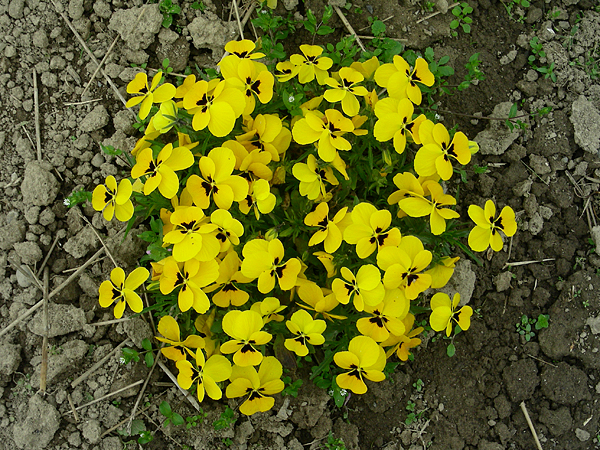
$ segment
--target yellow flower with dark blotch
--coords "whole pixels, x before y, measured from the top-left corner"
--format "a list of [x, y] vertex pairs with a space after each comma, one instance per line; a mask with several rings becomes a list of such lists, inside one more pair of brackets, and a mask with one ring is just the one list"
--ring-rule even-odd
[[414, 170], [421, 176], [427, 176], [438, 174], [441, 179], [446, 181], [451, 178], [453, 172], [453, 168], [451, 160], [453, 159], [464, 165], [470, 162], [471, 156], [468, 139], [465, 134], [461, 132], [457, 132], [454, 136], [451, 142], [447, 129], [440, 123], [433, 125], [433, 122], [426, 120], [421, 123], [419, 127], [419, 138], [423, 145], [416, 153], [414, 163]]
[[324, 165], [320, 166], [316, 158], [313, 154], [309, 154], [306, 163], [295, 163], [292, 169], [293, 176], [300, 181], [299, 188], [300, 194], [313, 201], [326, 198], [327, 194], [324, 180], [333, 185], [340, 184], [330, 167]]
[[427, 181], [423, 187], [427, 189], [431, 198], [432, 199], [428, 199], [423, 196], [415, 196], [402, 199], [398, 203], [399, 207], [410, 217], [422, 217], [428, 215], [430, 216], [430, 229], [433, 235], [441, 235], [446, 229], [446, 220], [460, 217], [459, 213], [446, 207], [456, 205], [456, 199], [448, 194], [444, 194], [443, 188], [439, 183], [432, 181]]
[[341, 368], [348, 371], [336, 377], [336, 383], [340, 388], [349, 390], [356, 394], [363, 394], [367, 392], [367, 388], [364, 379], [376, 382], [382, 381], [386, 378], [383, 372], [386, 362], [386, 358], [384, 350], [372, 338], [365, 336], [356, 336], [350, 341], [348, 351], [342, 351], [335, 354], [334, 359], [335, 363]]
[[411, 349], [416, 347], [421, 344], [421, 340], [415, 337], [423, 331], [424, 327], [418, 327], [413, 330], [412, 328], [414, 324], [415, 319], [414, 315], [408, 313], [403, 320], [403, 323], [405, 327], [405, 333], [399, 336], [390, 334], [389, 338], [380, 344], [383, 347], [392, 347], [386, 351], [386, 357], [389, 358], [395, 351], [400, 361], [407, 361], [412, 355], [410, 352]]
[[253, 118], [250, 116], [244, 116], [242, 129], [246, 132], [242, 135], [236, 136], [236, 140], [240, 142], [246, 149], [249, 153], [257, 149], [270, 155], [270, 160], [279, 161], [282, 154], [288, 149], [291, 142], [291, 133], [289, 129], [283, 126], [282, 122], [278, 115], [274, 114], [260, 114]]
[[177, 120], [178, 109], [174, 101], [170, 100], [165, 102], [160, 105], [159, 111], [155, 114], [151, 120], [151, 123], [155, 130], [162, 134], [168, 132], [175, 124]]
[[346, 170], [347, 166], [346, 162], [344, 161], [338, 153], [332, 162], [330, 163], [332, 167], [336, 169], [344, 178], [347, 182], [349, 179], [349, 177]]
[[381, 142], [385, 142], [393, 138], [393, 143], [395, 151], [399, 154], [403, 153], [406, 147], [407, 137], [413, 140], [413, 129], [421, 122], [426, 120], [425, 115], [422, 114], [413, 119], [414, 107], [412, 102], [405, 98], [399, 100], [392, 97], [388, 97], [377, 102], [374, 110], [378, 120], [375, 124], [373, 131], [376, 139]]
[[170, 199], [173, 211], [169, 210], [165, 208], [161, 208], [160, 213], [160, 217], [163, 224], [163, 235], [165, 235], [174, 229], [170, 219], [173, 212], [174, 211], [182, 207], [186, 207], [193, 206], [193, 200], [187, 188], [183, 188], [179, 197], [175, 196]]
[[256, 44], [250, 40], [244, 39], [237, 41], [230, 41], [224, 46], [225, 51], [234, 55], [241, 59], [247, 58], [250, 59], [260, 59], [266, 56], [261, 52], [254, 52]]
[[163, 236], [163, 242], [166, 244], [173, 244], [173, 256], [176, 262], [184, 262], [194, 258], [200, 261], [209, 261], [214, 259], [218, 254], [220, 250], [220, 243], [214, 235], [214, 226], [208, 223], [208, 219], [204, 214], [201, 208], [195, 207], [181, 207], [172, 213], [170, 219], [173, 226], [172, 230]]
[[201, 176], [195, 175], [190, 176], [187, 182], [187, 186], [191, 194], [195, 204], [202, 209], [207, 209], [210, 204], [210, 198], [212, 197], [215, 204], [218, 208], [228, 210], [234, 201], [240, 202], [248, 195], [248, 181], [237, 175], [232, 175], [236, 161], [235, 155], [231, 149], [224, 147], [218, 147], [211, 150], [208, 155], [200, 158], [199, 165]]
[[[415, 196], [424, 196], [425, 193], [421, 184], [417, 178], [411, 172], [406, 172], [402, 173], [399, 173], [394, 176], [393, 181], [398, 190], [389, 195], [387, 200], [390, 205], [396, 204], [403, 199]], [[398, 217], [403, 217], [404, 215], [403, 211], [399, 209]]]
[[134, 208], [130, 199], [132, 192], [132, 187], [131, 182], [127, 179], [121, 180], [118, 185], [115, 178], [110, 174], [105, 181], [105, 185], [99, 185], [94, 189], [92, 197], [92, 206], [97, 211], [102, 211], [105, 220], [110, 221], [115, 216], [119, 221], [126, 222], [133, 216]]
[[402, 320], [408, 312], [410, 303], [406, 297], [401, 294], [400, 290], [394, 290], [398, 292], [391, 291], [382, 302], [376, 305], [365, 305], [364, 311], [371, 316], [358, 319], [356, 324], [358, 330], [362, 335], [371, 337], [378, 342], [383, 342], [392, 334], [398, 336], [404, 334], [405, 328]]
[[323, 251], [318, 251], [313, 253], [317, 258], [323, 265], [327, 273], [327, 278], [333, 277], [337, 272], [336, 266], [333, 262], [334, 256]]
[[194, 158], [190, 150], [185, 147], [179, 147], [173, 148], [173, 144], [167, 144], [162, 149], [154, 161], [151, 148], [146, 148], [140, 151], [136, 157], [136, 163], [132, 169], [131, 176], [136, 179], [146, 175], [147, 178], [144, 184], [144, 195], [149, 195], [157, 188], [164, 197], [169, 199], [175, 196], [179, 189], [179, 180], [175, 172], [189, 168], [194, 162]]
[[286, 349], [301, 357], [308, 355], [309, 351], [307, 343], [313, 346], [321, 345], [326, 341], [322, 334], [325, 331], [327, 326], [325, 321], [320, 319], [313, 319], [307, 311], [303, 310], [298, 310], [292, 314], [291, 319], [286, 322], [286, 327], [295, 337], [286, 339], [284, 343]]
[[220, 252], [225, 252], [229, 250], [232, 245], [237, 246], [240, 242], [240, 236], [242, 236], [244, 232], [244, 228], [241, 222], [233, 218], [231, 214], [226, 210], [220, 209], [214, 211], [211, 215], [211, 223], [217, 226], [215, 231], [217, 240], [220, 242]]
[[188, 335], [185, 340], [181, 342], [180, 333], [180, 329], [176, 319], [170, 316], [165, 316], [160, 319], [157, 328], [158, 332], [164, 337], [154, 336], [158, 341], [163, 342], [169, 345], [161, 349], [161, 353], [168, 359], [175, 361], [185, 360], [188, 354], [193, 357], [195, 354], [195, 349], [204, 348], [205, 344], [204, 338], [198, 335]]
[[346, 319], [346, 316], [329, 313], [339, 305], [339, 303], [335, 295], [331, 290], [319, 287], [316, 283], [308, 281], [301, 284], [298, 289], [298, 297], [307, 304], [296, 303], [301, 307], [315, 312], [315, 317], [320, 314], [325, 319], [333, 321], [334, 319], [341, 320]]
[[239, 269], [241, 264], [238, 254], [231, 249], [219, 264], [219, 276], [213, 285], [207, 286], [203, 291], [210, 293], [218, 289], [212, 298], [212, 302], [216, 305], [223, 308], [227, 308], [231, 305], [236, 306], [240, 306], [244, 304], [248, 301], [249, 297], [248, 293], [238, 288], [237, 284], [249, 283], [251, 280], [243, 275]]
[[283, 261], [284, 255], [284, 249], [283, 245], [279, 239], [275, 239], [268, 241], [261, 239], [253, 239], [245, 244], [242, 252], [244, 259], [241, 266], [241, 270], [244, 275], [249, 278], [254, 279], [258, 278], [258, 289], [261, 293], [266, 294], [272, 291], [277, 280], [280, 288], [285, 291], [290, 290], [295, 286], [297, 277], [301, 269], [301, 262], [296, 258], [292, 258], [285, 262]]
[[208, 82], [201, 80], [195, 83], [183, 97], [183, 106], [189, 113], [193, 115], [192, 126], [195, 131], [199, 131], [208, 127], [210, 133], [217, 137], [223, 137], [231, 132], [235, 124], [236, 119], [242, 114], [246, 106], [245, 95], [238, 89], [225, 86], [225, 82], [215, 79]]
[[354, 69], [349, 67], [342, 67], [338, 73], [339, 81], [331, 77], [326, 79], [325, 84], [332, 88], [324, 92], [324, 99], [331, 103], [341, 102], [342, 109], [345, 114], [350, 117], [357, 115], [360, 109], [360, 104], [356, 96], [364, 97], [369, 93], [364, 86], [357, 85], [364, 80], [364, 76]]
[[424, 273], [430, 274], [432, 279], [431, 289], [439, 289], [445, 286], [448, 282], [452, 276], [454, 272], [456, 262], [461, 258], [459, 257], [442, 257], [440, 260]]
[[396, 54], [393, 58], [393, 64], [384, 64], [378, 68], [375, 74], [375, 80], [378, 85], [387, 89], [390, 97], [401, 98], [407, 98], [416, 105], [420, 104], [422, 100], [422, 96], [421, 91], [417, 83], [421, 83], [429, 87], [433, 85], [435, 81], [435, 77], [429, 69], [428, 64], [424, 58], [416, 58], [415, 66], [412, 70], [407, 62], [400, 56]]
[[368, 134], [368, 130], [359, 128], [368, 120], [368, 116], [356, 115], [351, 118], [352, 124], [353, 122], [354, 130], [351, 132], [356, 136], [361, 136], [366, 135]]
[[132, 156], [136, 156], [140, 151], [151, 146], [153, 141], [160, 136], [160, 132], [155, 130], [150, 125], [146, 128], [144, 136], [137, 141], [134, 147], [131, 152]]
[[376, 70], [380, 67], [380, 63], [376, 56], [375, 56], [366, 61], [362, 62], [355, 61], [349, 66], [353, 69], [357, 71], [362, 74], [365, 80], [373, 80]]
[[198, 335], [204, 339], [205, 345], [203, 348], [208, 358], [213, 354], [219, 354], [219, 341], [213, 338], [211, 330], [212, 325], [213, 325], [217, 309], [214, 308], [209, 312], [198, 316], [194, 322], [194, 328], [198, 331]]
[[444, 293], [436, 293], [431, 299], [430, 305], [432, 310], [430, 317], [430, 325], [434, 331], [441, 331], [445, 330], [447, 338], [451, 335], [453, 326], [452, 322], [458, 324], [462, 331], [466, 331], [470, 326], [470, 322], [473, 311], [471, 307], [466, 305], [457, 310], [460, 302], [460, 294], [456, 293], [451, 301], [449, 296]]
[[352, 223], [345, 230], [343, 234], [344, 240], [351, 245], [356, 245], [356, 252], [359, 258], [363, 259], [372, 254], [375, 250], [379, 251], [386, 246], [395, 246], [399, 244], [402, 238], [399, 230], [395, 227], [388, 229], [391, 224], [391, 213], [387, 210], [377, 210], [377, 208], [369, 203], [363, 202], [355, 206], [351, 213]]
[[263, 301], [254, 303], [251, 307], [251, 310], [256, 312], [260, 314], [263, 320], [264, 324], [266, 324], [272, 321], [278, 322], [282, 322], [284, 319], [283, 315], [277, 314], [287, 308], [286, 306], [281, 306], [279, 299], [275, 297], [266, 297]]
[[162, 71], [160, 71], [153, 77], [151, 85], [148, 84], [148, 79], [146, 73], [138, 73], [132, 81], [127, 86], [127, 94], [137, 94], [137, 96], [130, 99], [126, 102], [126, 107], [131, 107], [141, 103], [139, 114], [140, 119], [145, 119], [149, 113], [153, 103], [162, 103], [172, 99], [175, 95], [176, 89], [172, 84], [166, 83], [157, 88], [162, 78]]
[[317, 82], [322, 86], [328, 76], [328, 70], [332, 67], [333, 63], [331, 58], [319, 56], [324, 52], [322, 47], [315, 45], [308, 45], [304, 44], [299, 47], [303, 55], [296, 54], [290, 55], [290, 62], [294, 65], [299, 67], [298, 80], [302, 85], [309, 82], [316, 78]]
[[236, 157], [236, 169], [243, 173], [239, 176], [241, 176], [250, 182], [256, 179], [264, 179], [266, 182], [272, 180], [273, 176], [273, 171], [267, 166], [271, 161], [271, 154], [267, 152], [256, 149], [249, 152], [242, 144], [236, 141], [231, 140], [221, 144], [225, 147], [232, 149]]
[[192, 308], [200, 314], [204, 314], [210, 308], [210, 302], [206, 294], [201, 288], [205, 287], [216, 281], [219, 275], [219, 265], [214, 259], [209, 261], [199, 261], [195, 259], [191, 259], [183, 263], [179, 263], [174, 260], [170, 260], [165, 263], [163, 270], [163, 274], [160, 279], [160, 289], [162, 294], [166, 295], [172, 292], [175, 288], [181, 287], [178, 296], [178, 306], [181, 311], [185, 312]]
[[350, 217], [347, 213], [348, 208], [344, 207], [336, 213], [330, 221], [328, 216], [329, 212], [329, 208], [327, 202], [323, 202], [318, 204], [314, 211], [305, 216], [304, 223], [308, 226], [321, 228], [311, 236], [308, 245], [312, 246], [323, 242], [325, 251], [331, 254], [335, 252], [340, 246], [342, 242], [343, 233], [346, 227], [351, 221]]
[[276, 64], [276, 71], [275, 75], [279, 82], [285, 82], [290, 80], [296, 76], [300, 71], [300, 67], [293, 64], [289, 61], [283, 61]]
[[[183, 82], [176, 90], [174, 97], [178, 99], [182, 99], [190, 90], [196, 83], [196, 77], [193, 73], [185, 77]], [[176, 103], [179, 108], [183, 107], [183, 101]]]
[[99, 288], [99, 303], [101, 307], [106, 308], [114, 304], [114, 314], [117, 319], [122, 318], [126, 302], [134, 313], [140, 313], [143, 308], [143, 303], [139, 295], [134, 291], [147, 280], [150, 274], [148, 270], [142, 267], [138, 267], [125, 278], [125, 273], [123, 269], [117, 267], [111, 271], [110, 280], [106, 280], [102, 282]]
[[384, 299], [385, 293], [385, 288], [381, 281], [381, 274], [378, 268], [371, 264], [360, 266], [356, 276], [347, 267], [342, 267], [340, 272], [343, 279], [337, 278], [332, 281], [332, 290], [338, 301], [343, 304], [347, 304], [352, 298], [354, 307], [360, 312], [364, 311], [365, 304], [372, 305], [377, 305]]
[[234, 75], [232, 74], [228, 77], [224, 74], [226, 85], [240, 90], [245, 95], [246, 105], [243, 114], [249, 115], [254, 111], [256, 103], [255, 97], [263, 104], [267, 103], [272, 99], [273, 95], [274, 77], [264, 64], [258, 63], [249, 59], [239, 59], [237, 62], [237, 67]]
[[274, 405], [274, 399], [270, 396], [281, 392], [285, 387], [284, 382], [280, 379], [283, 373], [283, 368], [280, 362], [273, 356], [269, 356], [264, 358], [257, 372], [253, 367], [244, 367], [234, 366], [230, 378], [231, 383], [227, 386], [226, 393], [227, 398], [235, 398], [248, 396], [246, 400], [241, 404], [239, 409], [242, 414], [249, 416], [257, 412], [264, 412], [270, 410]]
[[177, 378], [177, 382], [182, 389], [188, 389], [196, 382], [197, 397], [199, 402], [202, 402], [206, 393], [212, 400], [219, 400], [222, 396], [222, 392], [217, 383], [227, 380], [230, 376], [232, 372], [231, 364], [223, 355], [213, 355], [206, 359], [202, 350], [199, 347], [196, 352], [195, 359], [196, 367], [193, 366], [191, 362], [184, 360], [177, 361], [176, 365], [179, 372]]
[[343, 116], [341, 112], [333, 109], [327, 109], [324, 115], [315, 111], [308, 111], [305, 116], [294, 124], [292, 131], [293, 138], [299, 145], [307, 145], [316, 142], [319, 156], [324, 162], [332, 162], [337, 154], [337, 150], [346, 151], [351, 150], [351, 143], [342, 137], [345, 133], [351, 132], [355, 129], [351, 120]]
[[260, 314], [254, 311], [250, 310], [241, 311], [237, 310], [231, 310], [223, 317], [222, 324], [223, 331], [233, 339], [221, 344], [220, 351], [225, 354], [229, 354], [234, 353], [233, 360], [235, 364], [242, 367], [258, 365], [263, 359], [263, 355], [256, 347], [263, 345], [271, 340], [272, 335], [266, 332], [261, 330], [264, 324]]
[[492, 200], [487, 200], [484, 209], [476, 205], [470, 205], [468, 211], [469, 217], [475, 222], [476, 226], [470, 233], [468, 239], [468, 243], [470, 248], [475, 251], [485, 251], [490, 245], [493, 251], [498, 251], [502, 250], [503, 246], [502, 236], [500, 234], [501, 230], [507, 237], [511, 237], [517, 232], [517, 227], [514, 210], [508, 206], [504, 207], [498, 217], [496, 217], [496, 208]]
[[249, 192], [245, 199], [239, 202], [239, 209], [243, 214], [247, 214], [251, 209], [254, 211], [256, 219], [260, 220], [260, 214], [268, 214], [274, 209], [276, 202], [276, 197], [270, 190], [269, 182], [263, 179], [258, 179], [250, 183]]
[[423, 272], [430, 263], [432, 259], [432, 255], [430, 251], [424, 249], [422, 242], [416, 236], [404, 236], [401, 241], [398, 247], [388, 247], [381, 249], [377, 256], [377, 263], [380, 268], [385, 271], [383, 279], [383, 283], [387, 289], [401, 289], [409, 300], [415, 300], [419, 294], [423, 292], [431, 286], [431, 276]]

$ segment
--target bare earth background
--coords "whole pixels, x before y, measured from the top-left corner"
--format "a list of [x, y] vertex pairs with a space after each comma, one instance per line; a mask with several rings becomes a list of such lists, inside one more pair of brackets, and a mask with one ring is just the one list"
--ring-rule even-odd
[[[450, 37], [450, 12], [417, 24], [424, 14], [413, 0], [355, 1], [345, 15], [356, 30], [368, 25], [368, 15], [386, 20], [388, 36], [406, 39], [406, 46], [420, 51], [433, 46], [437, 59], [447, 54], [457, 74], [450, 82], [461, 83], [469, 56], [479, 51], [486, 80], [457, 95], [441, 98], [440, 112], [447, 127], [457, 126], [482, 147], [474, 162], [490, 169], [485, 175], [470, 174], [470, 184], [461, 186], [463, 201], [482, 205], [487, 197], [514, 207], [521, 227], [508, 248], [486, 260], [482, 268], [462, 257], [455, 282], [476, 312], [470, 330], [456, 338], [457, 354], [448, 359], [445, 341], [425, 342], [414, 362], [400, 365], [389, 381], [370, 386], [367, 394], [338, 409], [326, 393], [305, 382], [297, 398], [278, 398], [272, 412], [238, 419], [233, 428], [216, 432], [211, 425], [225, 408], [226, 402], [205, 402], [206, 421], [191, 428], [162, 426], [157, 404], [166, 399], [183, 417], [197, 414], [160, 369], [154, 370], [137, 415], [156, 436], [145, 448], [220, 449], [229, 437], [232, 449], [318, 449], [331, 430], [349, 449], [532, 450], [536, 446], [519, 404], [524, 401], [544, 450], [600, 449], [600, 228], [594, 228], [600, 182], [600, 81], [600, 73], [600, 15], [593, 0], [534, 1], [525, 11], [522, 23], [510, 19], [502, 1], [472, 0], [472, 33]], [[136, 140], [133, 117], [106, 82], [109, 78], [125, 96], [125, 86], [138, 71], [131, 63], [158, 69], [166, 56], [177, 73], [188, 67], [214, 65], [221, 57], [224, 43], [236, 36], [237, 22], [229, 22], [231, 2], [204, 0], [208, 8], [202, 13], [185, 0], [170, 29], [163, 28], [157, 4], [150, 6], [134, 30], [142, 1], [73, 0], [56, 4], [43, 0], [0, 0], [0, 330], [41, 299], [42, 292], [8, 262], [38, 270], [56, 239], [49, 261], [51, 292], [102, 247], [96, 233], [112, 248], [119, 263], [131, 268], [145, 250], [134, 231], [122, 244], [116, 223], [107, 224], [90, 206], [68, 210], [62, 200], [80, 186], [90, 190], [107, 176], [121, 174], [125, 167], [100, 151], [99, 143], [130, 151]], [[0, 338], [0, 449], [138, 449], [136, 440], [106, 432], [131, 415], [141, 384], [80, 410], [75, 419], [69, 399], [77, 407], [146, 378], [149, 370], [143, 363], [120, 365], [113, 349], [126, 340], [131, 347], [152, 336], [150, 324], [139, 318], [115, 325], [91, 326], [111, 318], [111, 312], [98, 307], [97, 288], [112, 267], [110, 260], [100, 258], [50, 301], [50, 347], [47, 396], [38, 395], [43, 327], [40, 309]], [[524, 114], [551, 105], [552, 112], [511, 133], [501, 120], [479, 120], [469, 115], [504, 118], [515, 101]], [[324, 0], [280, 0], [277, 13], [301, 18], [309, 7], [321, 18]], [[549, 314], [551, 325], [527, 342], [515, 330], [523, 315], [536, 319], [540, 313]], [[534, 35], [543, 43], [546, 56], [539, 64], [554, 67], [556, 83], [532, 69], [527, 62]], [[97, 67], [59, 13], [63, 13], [99, 61], [119, 37], [103, 68], [82, 100], [81, 94]], [[37, 71], [42, 159], [37, 161], [33, 68]], [[335, 34], [316, 43], [336, 42], [347, 30], [334, 14]], [[286, 41], [288, 55], [309, 38], [300, 32]], [[80, 384], [73, 381], [110, 353], [114, 354]], [[420, 419], [406, 427], [409, 401], [413, 403]]]

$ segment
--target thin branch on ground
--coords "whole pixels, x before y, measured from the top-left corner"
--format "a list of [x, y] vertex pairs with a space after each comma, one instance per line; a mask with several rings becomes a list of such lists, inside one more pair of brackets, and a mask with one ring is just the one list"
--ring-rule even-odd
[[162, 361], [158, 361], [159, 366], [165, 373], [176, 385], [179, 390], [194, 408], [196, 411], [200, 412], [201, 409], [199, 404], [195, 398], [191, 396], [191, 395], [188, 391], [181, 388], [177, 382], [177, 378], [173, 374], [164, 364]]
[[[364, 31], [371, 28], [371, 25], [370, 25], [363, 27], [359, 29], [358, 28], [358, 32]], [[384, 23], [390, 20], [395, 16], [393, 15], [390, 16], [386, 18], [381, 20], [381, 22], [385, 22]]]
[[532, 422], [527, 409], [524, 401], [523, 400], [520, 404], [521, 409], [525, 417], [535, 441], [537, 449], [539, 450], [543, 450], [540, 442]]
[[74, 388], [78, 385], [94, 372], [101, 367], [112, 357], [126, 345], [133, 343], [128, 339], [125, 340], [117, 346], [117, 347], [95, 364], [83, 374], [76, 379], [71, 383], [71, 387]]
[[28, 266], [24, 266], [27, 268], [27, 271], [13, 261], [12, 259], [8, 258], [7, 260], [13, 267], [16, 270], [26, 277], [30, 281], [34, 284], [35, 284], [37, 288], [43, 291], [43, 287], [40, 281], [31, 270]]
[[532, 260], [516, 262], [508, 262], [504, 265], [503, 269], [510, 267], [517, 266], [527, 265], [531, 264], [540, 263], [544, 262], [555, 261], [555, 258], [545, 258], [547, 259], [536, 260]]
[[100, 101], [103, 99], [99, 98], [97, 99], [95, 99], [77, 102], [68, 102], [62, 104], [65, 106], [75, 106], [87, 104]]
[[132, 423], [134, 419], [139, 405], [144, 394], [149, 381], [159, 361], [161, 355], [160, 348], [157, 352], [152, 368], [150, 370], [142, 387], [132, 410], [127, 427], [128, 434], [131, 434], [131, 429]]
[[36, 275], [39, 277], [44, 269], [56, 245], [60, 237], [61, 236], [58, 232], [50, 248], [47, 253], [45, 258], [42, 263]]
[[[417, 24], [434, 17], [442, 13], [441, 11], [437, 11], [416, 21]], [[448, 10], [455, 7], [456, 6], [460, 5], [460, 2], [457, 2], [453, 4], [448, 6]]]
[[71, 408], [71, 411], [77, 423], [78, 422], [80, 421], [79, 416], [74, 405], [74, 403], [73, 401], [70, 393], [68, 393], [67, 396], [68, 401]]
[[48, 310], [48, 299], [49, 291], [48, 293], [49, 279], [49, 269], [46, 267], [43, 274], [43, 329], [42, 354], [42, 358], [40, 370], [40, 391], [45, 394], [46, 392], [48, 360], [48, 337], [49, 333]]
[[116, 269], [117, 268], [120, 267], [119, 266], [108, 248], [103, 240], [95, 228], [85, 216], [77, 208], [77, 212], [79, 215], [89, 226], [100, 242], [101, 244], [104, 248], [107, 254], [111, 260]]
[[[90, 402], [75, 408], [75, 411], [82, 409], [97, 403], [101, 401], [116, 395], [122, 392], [139, 385], [143, 383], [145, 381], [143, 380], [139, 380], [114, 392], [111, 392], [101, 397]], [[67, 413], [68, 413], [72, 411], [67, 411]]]
[[[111, 45], [106, 53], [104, 57], [97, 66], [94, 72], [88, 82], [84, 88], [83, 93], [82, 91], [81, 95], [82, 100], [90, 87], [93, 81], [96, 77], [98, 73], [111, 53], [114, 47], [119, 39], [118, 33]], [[142, 13], [146, 10], [142, 9]]]
[[366, 49], [362, 42], [345, 16], [341, 10], [338, 6], [333, 6], [334, 9], [342, 21], [344, 25], [350, 34], [353, 35], [355, 39], [357, 44], [358, 44], [362, 51], [366, 51]]
[[238, 24], [239, 33], [242, 40], [244, 39], [243, 27], [241, 23], [239, 11], [237, 3], [237, 0], [232, 0], [233, 7], [235, 12], [237, 24]]
[[33, 78], [34, 100], [35, 128], [36, 134], [36, 139], [37, 157], [38, 161], [42, 160], [41, 135], [40, 129], [39, 106], [39, 101], [37, 81], [37, 73], [35, 68], [33, 68]]
[[534, 359], [542, 363], [546, 364], [555, 368], [559, 367], [555, 365], [542, 359], [526, 353], [526, 355], [533, 359]]
[[125, 322], [129, 320], [129, 317], [124, 317], [126, 318], [114, 319], [100, 322], [92, 323], [88, 324], [91, 326], [103, 326], [115, 324]]

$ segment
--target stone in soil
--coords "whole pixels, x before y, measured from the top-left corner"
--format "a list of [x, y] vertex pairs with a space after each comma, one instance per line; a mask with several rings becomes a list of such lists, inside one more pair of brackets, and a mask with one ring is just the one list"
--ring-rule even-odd
[[588, 385], [588, 376], [581, 370], [564, 362], [560, 362], [557, 367], [548, 366], [543, 369], [541, 380], [541, 385], [542, 393], [550, 400], [562, 405], [575, 405], [582, 400], [591, 400], [591, 394]]
[[8, 343], [0, 344], [0, 374], [6, 376], [11, 376], [17, 369], [21, 361], [21, 349], [20, 345], [17, 345]]
[[[73, 340], [59, 346], [53, 354], [49, 355], [47, 374], [47, 385], [54, 385], [58, 381], [70, 374], [77, 373], [81, 368], [81, 363], [87, 354], [89, 347], [83, 340]], [[30, 384], [35, 388], [39, 388], [39, 384], [41, 367], [41, 359], [40, 357]], [[33, 359], [32, 363], [37, 360]]]
[[37, 161], [31, 161], [27, 164], [23, 181], [21, 185], [21, 192], [23, 196], [23, 202], [28, 205], [46, 206], [52, 204], [56, 197], [59, 191], [59, 184], [57, 180], [51, 172], [52, 167], [49, 163], [41, 162]]
[[83, 258], [90, 251], [98, 248], [100, 244], [90, 225], [89, 224], [74, 236], [73, 236], [64, 244], [64, 250], [76, 259]]
[[[63, 335], [81, 330], [86, 323], [85, 314], [83, 310], [72, 305], [64, 304], [57, 304], [50, 302], [48, 306], [48, 322], [49, 326], [48, 337], [50, 338]], [[28, 325], [29, 330], [36, 335], [43, 336], [44, 332], [43, 323], [43, 314], [40, 308]]]
[[[516, 127], [512, 132], [508, 129], [503, 121], [497, 120], [491, 120], [488, 129], [481, 132], [475, 137], [474, 141], [478, 143], [480, 147], [480, 151], [482, 155], [502, 155], [521, 134]], [[508, 117], [512, 104], [508, 102], [497, 104], [491, 115], [493, 117]], [[521, 115], [520, 110], [517, 115]]]
[[223, 22], [213, 13], [210, 13], [196, 18], [187, 26], [194, 45], [198, 49], [210, 49], [212, 53], [212, 59], [216, 62], [224, 55], [224, 47], [226, 43], [233, 39], [236, 33], [235, 22]]
[[513, 403], [519, 403], [532, 397], [534, 392], [540, 381], [537, 367], [534, 361], [530, 359], [522, 359], [505, 368], [503, 372], [504, 384], [509, 395]]
[[85, 132], [90, 132], [98, 130], [106, 126], [109, 122], [110, 118], [106, 109], [103, 105], [98, 105], [89, 113], [85, 117], [81, 122], [79, 126], [80, 129]]
[[113, 13], [108, 26], [112, 30], [117, 31], [128, 47], [132, 50], [136, 50], [145, 49], [153, 43], [155, 39], [155, 35], [160, 31], [163, 19], [158, 4], [152, 4], [144, 7], [143, 15], [139, 16], [142, 12], [142, 8], [133, 8], [125, 10], [120, 9]]
[[592, 102], [588, 101], [582, 94], [572, 105], [572, 113], [570, 118], [575, 130], [574, 135], [575, 141], [581, 148], [587, 152], [597, 155], [600, 149], [600, 113], [595, 107]]
[[13, 426], [13, 438], [17, 447], [21, 449], [33, 450], [45, 448], [52, 440], [59, 427], [60, 421], [60, 416], [57, 410], [51, 405], [36, 394], [29, 400], [27, 416]]

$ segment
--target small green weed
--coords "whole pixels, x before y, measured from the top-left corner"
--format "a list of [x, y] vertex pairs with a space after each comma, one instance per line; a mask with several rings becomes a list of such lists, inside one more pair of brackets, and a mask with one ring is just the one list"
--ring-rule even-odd
[[324, 443], [322, 449], [331, 450], [346, 450], [346, 447], [344, 443], [343, 439], [335, 437], [332, 432], [330, 432], [327, 438], [327, 442]]
[[520, 322], [516, 324], [516, 328], [518, 333], [523, 336], [528, 343], [535, 335], [534, 329], [538, 330], [549, 327], [548, 326], [549, 315], [540, 314], [537, 319], [533, 318], [528, 318], [528, 315], [523, 315]]
[[163, 426], [167, 426], [171, 423], [176, 426], [183, 425], [185, 422], [181, 415], [172, 411], [171, 407], [167, 401], [163, 401], [159, 406], [159, 410], [162, 415], [166, 417], [165, 421], [163, 422]]
[[218, 431], [222, 430], [234, 425], [236, 421], [234, 417], [234, 412], [230, 407], [226, 407], [225, 411], [220, 414], [220, 418], [213, 422], [213, 428]]
[[465, 33], [470, 34], [471, 28], [472, 18], [468, 16], [473, 12], [473, 8], [466, 2], [463, 2], [456, 6], [452, 9], [452, 13], [456, 18], [451, 21], [450, 26], [451, 30], [451, 34], [453, 37], [457, 37], [459, 33], [455, 30], [460, 26]]
[[186, 429], [191, 429], [189, 428], [195, 427], [199, 424], [202, 424], [207, 415], [200, 407], [200, 411], [198, 415], [190, 416], [185, 418], [186, 424]]
[[329, 5], [325, 7], [321, 21], [317, 22], [317, 20], [311, 9], [307, 10], [307, 19], [303, 21], [304, 28], [313, 35], [313, 41], [316, 34], [320, 36], [332, 34], [335, 30], [327, 25], [333, 14], [333, 7]]
[[92, 198], [92, 192], [87, 191], [82, 187], [80, 189], [73, 192], [68, 197], [64, 199], [64, 205], [70, 208], [82, 203], [91, 202]]
[[522, 10], [518, 11], [518, 14], [513, 14], [513, 8], [527, 8], [530, 6], [530, 2], [527, 0], [511, 0], [507, 2], [502, 2], [508, 14], [510, 19], [520, 23], [524, 23], [525, 16]]
[[144, 354], [144, 360], [147, 366], [148, 367], [152, 367], [154, 363], [154, 356], [152, 350], [152, 345], [149, 339], [145, 338], [142, 342], [142, 345], [145, 351], [140, 353], [137, 350], [125, 347], [122, 350], [121, 363], [125, 365], [130, 363], [131, 361], [138, 362], [140, 358], [140, 354]]
[[180, 6], [172, 4], [172, 0], [162, 0], [159, 4], [159, 10], [163, 15], [163, 19], [162, 26], [165, 28], [169, 28], [173, 22], [173, 15], [177, 14], [178, 15], [180, 14], [181, 10]]
[[198, 1], [194, 1], [191, 6], [192, 9], [200, 10], [202, 12], [206, 9], [206, 5], [200, 0], [201, 1], [196, 0]]
[[118, 434], [124, 437], [133, 437], [137, 436], [137, 442], [141, 445], [146, 444], [152, 441], [154, 437], [151, 431], [147, 430], [144, 422], [140, 419], [136, 419], [132, 421], [131, 428], [131, 432], [127, 432], [127, 428], [119, 429], [117, 431]]
[[555, 63], [551, 63], [550, 66], [536, 66], [536, 58], [539, 62], [542, 58], [546, 58], [546, 55], [543, 49], [543, 44], [539, 42], [539, 38], [537, 36], [530, 39], [530, 45], [532, 53], [528, 58], [530, 66], [540, 73], [543, 74], [545, 79], [550, 78], [554, 82], [558, 81], [554, 72]]

